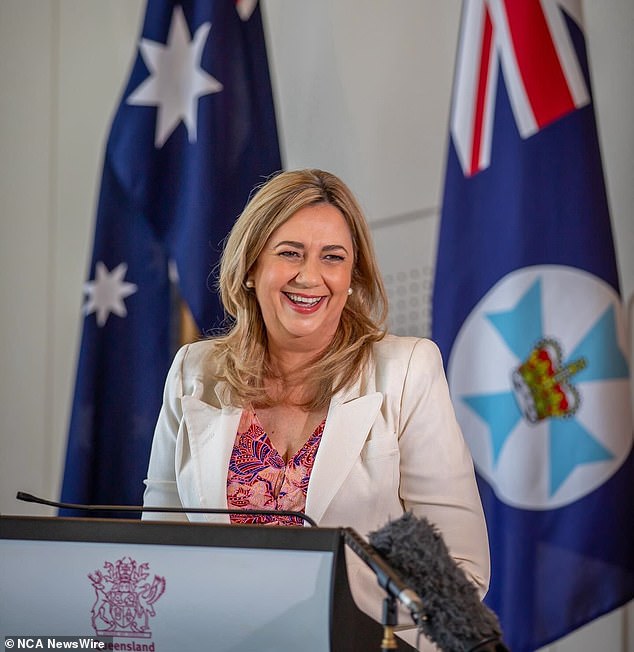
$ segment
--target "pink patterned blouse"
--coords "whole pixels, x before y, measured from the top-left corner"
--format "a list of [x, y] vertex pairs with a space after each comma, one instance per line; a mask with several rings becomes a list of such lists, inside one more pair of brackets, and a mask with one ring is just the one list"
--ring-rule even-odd
[[[274, 447], [254, 411], [245, 409], [242, 414], [229, 464], [227, 480], [227, 500], [229, 509], [252, 509], [287, 510], [304, 512], [308, 485], [314, 462], [325, 424], [325, 419], [318, 426], [301, 449], [287, 463]], [[298, 517], [280, 515], [279, 517], [232, 514], [230, 518], [232, 523], [259, 523], [289, 526], [303, 526], [303, 521]]]

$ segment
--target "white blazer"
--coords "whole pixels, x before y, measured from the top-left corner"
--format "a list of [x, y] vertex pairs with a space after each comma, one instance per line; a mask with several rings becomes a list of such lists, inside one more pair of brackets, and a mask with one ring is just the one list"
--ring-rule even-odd
[[[388, 336], [374, 346], [372, 361], [352, 386], [332, 397], [307, 491], [305, 513], [322, 526], [350, 526], [364, 536], [407, 511], [426, 517], [439, 528], [452, 555], [483, 595], [489, 584], [489, 558], [487, 532], [471, 459], [453, 411], [439, 351], [431, 340]], [[210, 380], [215, 364], [213, 339], [183, 347], [175, 357], [166, 382], [164, 400], [155, 431], [144, 498], [144, 505], [227, 508], [226, 481], [230, 458], [242, 410], [229, 404], [226, 384]], [[362, 610], [379, 620], [382, 594], [370, 572], [351, 554], [347, 554], [349, 578], [354, 599]], [[229, 516], [190, 514], [189, 520], [228, 523]], [[183, 515], [147, 513], [145, 519], [188, 519]]]

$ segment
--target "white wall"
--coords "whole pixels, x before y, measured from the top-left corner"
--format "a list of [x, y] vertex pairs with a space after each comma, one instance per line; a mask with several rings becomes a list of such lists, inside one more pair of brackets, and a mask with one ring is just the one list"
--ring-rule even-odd
[[[141, 0], [0, 0], [0, 338], [0, 512], [33, 514], [37, 511], [13, 500], [17, 488], [52, 497], [58, 496], [79, 337], [82, 287], [89, 257], [101, 158], [110, 118], [128, 71], [144, 6]], [[385, 273], [395, 277], [402, 264], [393, 257], [395, 233], [412, 249], [408, 257], [421, 259], [407, 271], [421, 274], [420, 292], [424, 295], [432, 264], [447, 137], [447, 119], [460, 10], [459, 0], [264, 0], [270, 55], [284, 157], [287, 167], [318, 166], [340, 174], [358, 194], [373, 225]], [[634, 202], [634, 142], [631, 118], [634, 113], [634, 3], [630, 0], [587, 0], [584, 4], [596, 102], [624, 296], [634, 294], [634, 220], [630, 212]], [[634, 652], [634, 635], [623, 612], [616, 612], [551, 647], [552, 652]]]

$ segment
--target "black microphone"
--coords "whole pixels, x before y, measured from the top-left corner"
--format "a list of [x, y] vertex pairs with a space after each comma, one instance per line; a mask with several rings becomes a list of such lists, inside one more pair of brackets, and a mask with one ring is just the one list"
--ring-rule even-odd
[[418, 595], [386, 562], [353, 528], [343, 528], [345, 542], [374, 573], [380, 586], [390, 595], [398, 600], [408, 609], [416, 623], [423, 617], [424, 607]]
[[496, 615], [480, 601], [475, 585], [469, 581], [464, 572], [451, 557], [444, 541], [438, 530], [424, 518], [418, 518], [409, 512], [369, 535], [370, 543], [416, 592], [424, 604], [424, 616], [418, 620], [418, 629], [444, 652], [509, 652], [502, 640], [502, 631]]
[[39, 504], [64, 509], [72, 509], [86, 511], [124, 512], [173, 513], [185, 514], [189, 513], [233, 515], [268, 516], [292, 516], [303, 520], [313, 527], [317, 527], [317, 523], [309, 516], [300, 512], [288, 510], [249, 509], [239, 510], [216, 508], [161, 507], [122, 505], [102, 505], [69, 503], [53, 501], [35, 496], [26, 492], [18, 491], [16, 495], [17, 500]]

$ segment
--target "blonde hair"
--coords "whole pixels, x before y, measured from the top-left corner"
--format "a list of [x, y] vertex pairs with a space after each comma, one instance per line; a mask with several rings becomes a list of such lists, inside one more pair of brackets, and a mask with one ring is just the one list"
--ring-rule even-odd
[[310, 378], [309, 397], [301, 406], [310, 410], [326, 405], [334, 393], [352, 384], [369, 358], [372, 344], [382, 339], [385, 333], [383, 326], [387, 316], [387, 298], [374, 252], [368, 225], [356, 200], [347, 186], [333, 174], [315, 169], [281, 172], [262, 185], [252, 197], [232, 228], [225, 245], [220, 266], [219, 286], [222, 304], [234, 323], [227, 334], [216, 339], [218, 355], [216, 377], [229, 383], [231, 401], [238, 406], [255, 405], [272, 405], [274, 401], [266, 394], [264, 380], [275, 376], [268, 362], [266, 329], [254, 291], [247, 288], [244, 281], [273, 232], [304, 207], [327, 203], [338, 209], [346, 220], [352, 237], [354, 256], [351, 286], [353, 290], [344, 307], [337, 331], [327, 350], [320, 352], [301, 372], [304, 379]]

